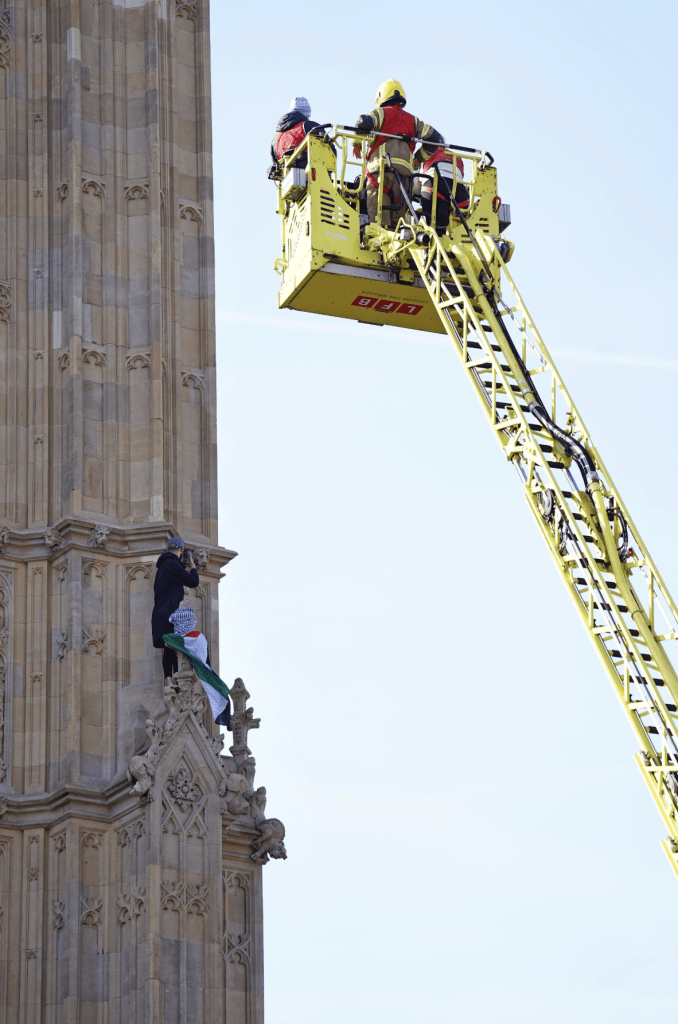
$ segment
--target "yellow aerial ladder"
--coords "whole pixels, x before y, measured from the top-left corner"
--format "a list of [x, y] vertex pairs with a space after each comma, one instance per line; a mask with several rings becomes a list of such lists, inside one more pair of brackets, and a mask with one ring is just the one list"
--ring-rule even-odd
[[[491, 154], [460, 147], [446, 147], [453, 163], [462, 156], [469, 171], [462, 179], [469, 196], [466, 212], [457, 205], [457, 173], [449, 197], [452, 215], [441, 235], [423, 219], [417, 200], [406, 194], [395, 229], [380, 227], [389, 199], [380, 191], [376, 222], [369, 224], [361, 209], [366, 151], [374, 136], [357, 135], [354, 129], [322, 125], [270, 174], [276, 181], [283, 232], [283, 257], [275, 262], [281, 278], [278, 306], [379, 324], [389, 324], [448, 335], [504, 453], [518, 471], [528, 505], [641, 745], [636, 759], [670, 833], [662, 846], [678, 875], [678, 678], [669, 656], [670, 642], [678, 640], [678, 610], [643, 542], [508, 271], [513, 245], [501, 235], [511, 215], [497, 195], [497, 178]], [[429, 218], [435, 226], [438, 182], [432, 181], [433, 209]], [[361, 158], [351, 158], [354, 144], [361, 146]], [[381, 181], [389, 156], [381, 156]]]

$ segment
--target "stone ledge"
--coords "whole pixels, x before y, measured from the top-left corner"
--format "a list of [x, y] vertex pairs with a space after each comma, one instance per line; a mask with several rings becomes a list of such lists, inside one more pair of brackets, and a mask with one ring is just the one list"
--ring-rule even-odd
[[48, 829], [74, 816], [102, 822], [112, 822], [138, 805], [139, 799], [129, 793], [129, 784], [125, 776], [103, 790], [90, 789], [81, 783], [68, 783], [51, 793], [13, 795], [2, 792], [0, 796], [6, 803], [6, 811], [0, 819], [0, 827], [12, 827], [27, 828], [44, 827]]
[[[0, 557], [25, 561], [40, 561], [57, 559], [72, 550], [104, 553], [111, 556], [144, 557], [157, 557], [166, 549], [169, 539], [177, 534], [176, 529], [168, 522], [120, 525], [65, 516], [50, 527], [19, 530], [0, 524]], [[204, 539], [184, 538], [194, 551], [204, 549], [208, 558], [207, 564], [199, 567], [199, 571], [220, 576], [219, 570], [237, 556], [237, 552], [214, 545]]]

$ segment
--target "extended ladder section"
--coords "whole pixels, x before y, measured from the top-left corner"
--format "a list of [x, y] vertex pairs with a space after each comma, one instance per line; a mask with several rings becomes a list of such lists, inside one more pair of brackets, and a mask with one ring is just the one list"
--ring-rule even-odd
[[[641, 750], [636, 759], [670, 833], [662, 845], [674, 870], [678, 875], [678, 677], [668, 654], [678, 637], [678, 612], [507, 269], [505, 258], [513, 250], [483, 214], [484, 189], [477, 185], [467, 216], [454, 203], [449, 229], [441, 236], [421, 218], [411, 197], [395, 230], [370, 225], [361, 240], [365, 268], [380, 268], [405, 271], [411, 285], [425, 291], [428, 308], [449, 337], [503, 452], [518, 472], [529, 507], [636, 734]], [[480, 159], [474, 163], [475, 180], [482, 179], [483, 165]], [[360, 267], [360, 255], [352, 251], [352, 266]], [[380, 322], [391, 322], [385, 313]]]
[[[637, 761], [670, 833], [662, 845], [678, 875], [678, 680], [665, 645], [678, 639], [678, 612], [504, 264], [495, 240], [476, 230], [471, 247], [457, 245], [446, 251], [435, 233], [427, 231], [426, 244], [409, 247], [437, 311], [506, 456], [517, 469], [530, 508], [642, 746]], [[506, 282], [503, 297], [495, 283], [497, 264]]]

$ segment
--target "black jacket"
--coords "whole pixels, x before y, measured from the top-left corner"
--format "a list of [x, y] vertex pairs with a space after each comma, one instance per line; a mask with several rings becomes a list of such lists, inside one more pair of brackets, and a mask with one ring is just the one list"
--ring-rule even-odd
[[163, 648], [162, 636], [175, 631], [168, 618], [179, 606], [184, 597], [184, 587], [195, 588], [199, 586], [199, 574], [196, 568], [188, 572], [184, 567], [179, 557], [168, 550], [160, 556], [156, 564], [157, 571], [154, 584], [155, 603], [152, 615], [152, 625], [153, 647]]
[[[304, 121], [304, 132], [306, 136], [313, 128], [318, 127], [318, 123], [311, 120], [305, 120], [303, 114], [296, 110], [284, 114], [279, 120], [276, 126], [276, 134], [273, 139], [271, 145], [271, 155], [274, 166], [279, 164], [276, 149], [277, 138], [279, 134], [290, 130], [302, 121]], [[307, 162], [307, 155], [305, 152], [298, 158], [297, 165], [305, 167]]]

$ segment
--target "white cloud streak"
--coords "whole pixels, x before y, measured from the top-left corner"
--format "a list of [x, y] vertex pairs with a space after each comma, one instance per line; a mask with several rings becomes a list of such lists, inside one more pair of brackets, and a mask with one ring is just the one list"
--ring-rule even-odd
[[[273, 317], [221, 310], [216, 313], [217, 323], [237, 323], [245, 325], [310, 334], [326, 334], [362, 339], [369, 338], [372, 325], [360, 324], [338, 318], [323, 318], [318, 323], [297, 317], [294, 310], [280, 310], [280, 315]], [[554, 358], [582, 362], [598, 363], [630, 368], [678, 371], [678, 360], [647, 356], [589, 350], [556, 348], [550, 351]], [[407, 340], [422, 344], [445, 345], [449, 343], [446, 337], [427, 332], [387, 327], [379, 328], [378, 338], [382, 339]]]

